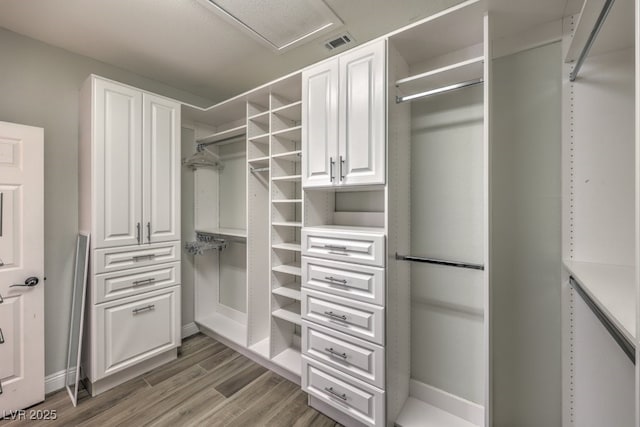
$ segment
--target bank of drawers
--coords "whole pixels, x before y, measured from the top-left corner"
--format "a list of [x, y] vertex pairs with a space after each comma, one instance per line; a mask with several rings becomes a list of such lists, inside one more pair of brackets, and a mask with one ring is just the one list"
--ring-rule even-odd
[[302, 346], [303, 362], [302, 383], [304, 391], [363, 423], [372, 426], [381, 426], [385, 424], [385, 351], [384, 347], [385, 333], [385, 237], [383, 233], [369, 229], [341, 227], [315, 227], [302, 229]]

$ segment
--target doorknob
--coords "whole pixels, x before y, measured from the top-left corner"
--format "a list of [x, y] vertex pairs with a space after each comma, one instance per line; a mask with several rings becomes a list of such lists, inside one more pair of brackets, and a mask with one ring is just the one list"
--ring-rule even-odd
[[39, 279], [36, 277], [29, 277], [25, 280], [24, 284], [16, 284], [9, 286], [12, 287], [32, 287], [36, 286], [39, 282]]

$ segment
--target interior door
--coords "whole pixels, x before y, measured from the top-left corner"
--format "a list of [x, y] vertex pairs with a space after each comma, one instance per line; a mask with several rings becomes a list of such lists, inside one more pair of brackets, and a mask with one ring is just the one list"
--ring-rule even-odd
[[180, 218], [180, 147], [180, 105], [172, 100], [149, 94], [143, 94], [143, 191], [144, 197], [143, 214], [144, 242], [148, 243], [179, 240], [181, 223]]
[[43, 129], [4, 122], [0, 122], [0, 317], [0, 412], [22, 409], [44, 400], [44, 341], [43, 232]]

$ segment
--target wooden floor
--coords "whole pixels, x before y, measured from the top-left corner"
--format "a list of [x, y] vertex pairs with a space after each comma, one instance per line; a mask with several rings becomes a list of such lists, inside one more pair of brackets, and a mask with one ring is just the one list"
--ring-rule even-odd
[[39, 423], [48, 426], [183, 426], [264, 426], [285, 427], [294, 426], [335, 427], [340, 425], [307, 405], [307, 395], [295, 384], [266, 369], [220, 343], [202, 334], [198, 334], [184, 340], [178, 359], [119, 386], [94, 398], [90, 398], [85, 390], [80, 393], [78, 406], [74, 409], [65, 390], [49, 394], [44, 402], [30, 409], [56, 410], [57, 417], [56, 421], [22, 421], [0, 420], [0, 426], [20, 426]]

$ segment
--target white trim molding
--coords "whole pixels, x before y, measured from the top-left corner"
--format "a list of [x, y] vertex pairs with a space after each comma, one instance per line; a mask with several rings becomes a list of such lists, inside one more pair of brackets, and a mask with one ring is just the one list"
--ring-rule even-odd
[[200, 330], [196, 324], [194, 323], [196, 322], [192, 322], [182, 326], [181, 336], [182, 338], [183, 339], [196, 334], [200, 332]]

